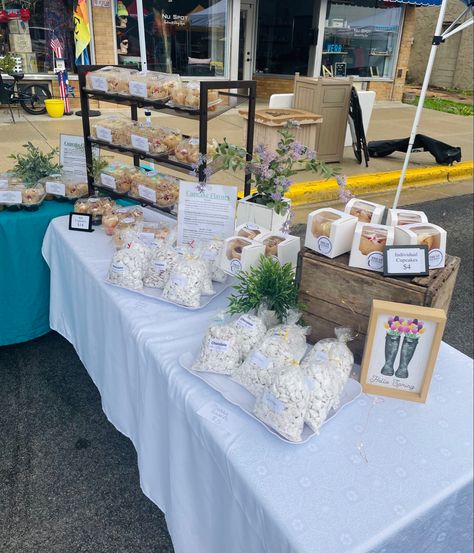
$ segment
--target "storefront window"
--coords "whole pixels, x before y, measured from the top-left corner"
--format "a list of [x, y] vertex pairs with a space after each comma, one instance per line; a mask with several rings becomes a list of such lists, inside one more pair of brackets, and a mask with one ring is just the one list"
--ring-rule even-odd
[[[211, 0], [175, 0], [171, 2], [167, 0], [144, 0], [143, 5], [144, 9], [147, 59], [148, 69], [152, 70], [179, 73], [188, 76], [221, 76], [225, 74], [228, 9], [228, 0], [222, 0], [215, 2]], [[118, 2], [116, 17], [118, 57], [120, 64], [140, 63], [140, 54], [136, 8], [136, 0], [124, 0]]]
[[29, 74], [53, 72], [53, 53], [50, 43], [52, 38], [56, 37], [60, 42], [67, 70], [71, 71], [75, 70], [74, 44], [73, 0], [38, 0], [34, 2], [28, 2], [8, 3], [5, 10], [0, 9], [0, 56], [10, 52], [17, 60], [16, 70]]
[[260, 0], [258, 7], [258, 23], [256, 61], [256, 72], [290, 75], [299, 72], [303, 75], [307, 75], [308, 67], [309, 50], [312, 40], [313, 0]]
[[397, 48], [401, 24], [402, 8], [396, 5], [376, 0], [370, 3], [363, 1], [349, 1], [339, 0], [335, 2], [329, 2], [324, 37], [321, 74], [338, 76], [351, 75], [357, 77], [382, 78], [393, 78], [394, 67], [396, 62]]

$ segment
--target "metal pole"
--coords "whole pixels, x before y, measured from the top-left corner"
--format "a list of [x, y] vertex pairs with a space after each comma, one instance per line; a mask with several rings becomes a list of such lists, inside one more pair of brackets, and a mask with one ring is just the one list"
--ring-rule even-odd
[[436, 55], [439, 43], [435, 38], [441, 36], [442, 27], [444, 20], [445, 13], [447, 5], [447, 0], [443, 0], [441, 5], [432, 46], [430, 53], [423, 83], [417, 108], [413, 124], [408, 146], [398, 185], [393, 205], [394, 210], [397, 207], [404, 181], [411, 153], [418, 128], [422, 110], [431, 75], [432, 70]]
[[141, 70], [146, 72], [147, 68], [146, 41], [145, 34], [144, 18], [143, 5], [143, 0], [136, 0], [137, 14], [138, 29], [139, 39], [140, 54], [141, 66]]

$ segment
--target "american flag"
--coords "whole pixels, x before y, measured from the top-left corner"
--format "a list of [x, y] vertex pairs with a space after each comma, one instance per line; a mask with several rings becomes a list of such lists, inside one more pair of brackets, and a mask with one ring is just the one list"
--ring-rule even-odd
[[[63, 99], [65, 108], [65, 113], [70, 113], [70, 106], [69, 99], [67, 96], [67, 84], [65, 80], [64, 75], [61, 70], [58, 74], [58, 80], [60, 95], [61, 99]], [[50, 41], [50, 45], [56, 58], [62, 58], [62, 46], [60, 41], [57, 37], [53, 36]]]

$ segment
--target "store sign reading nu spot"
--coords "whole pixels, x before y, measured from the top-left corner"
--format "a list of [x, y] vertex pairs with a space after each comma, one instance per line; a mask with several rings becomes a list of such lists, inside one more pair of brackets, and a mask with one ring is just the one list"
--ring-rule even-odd
[[162, 20], [163, 24], [167, 25], [184, 26], [188, 23], [188, 17], [184, 15], [172, 14], [168, 14], [164, 12], [162, 14]]

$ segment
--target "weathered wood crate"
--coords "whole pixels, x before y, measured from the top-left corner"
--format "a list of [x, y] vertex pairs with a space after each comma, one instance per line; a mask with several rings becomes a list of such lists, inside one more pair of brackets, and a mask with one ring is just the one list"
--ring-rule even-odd
[[309, 341], [315, 342], [321, 339], [334, 336], [334, 328], [338, 326], [350, 326], [357, 336], [350, 346], [357, 362], [361, 362], [369, 320], [372, 300], [377, 299], [423, 306], [441, 308], [448, 312], [460, 264], [460, 258], [447, 255], [445, 269], [431, 270], [429, 276], [412, 278], [400, 278], [384, 277], [378, 273], [348, 266], [349, 254], [331, 260], [304, 247], [299, 254], [297, 277], [300, 284], [300, 300], [305, 306], [305, 322], [312, 327]]

